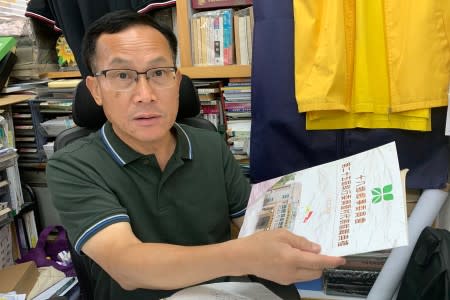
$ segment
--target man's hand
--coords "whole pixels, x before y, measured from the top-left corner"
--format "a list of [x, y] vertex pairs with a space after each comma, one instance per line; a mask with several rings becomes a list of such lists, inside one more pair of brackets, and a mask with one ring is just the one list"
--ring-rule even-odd
[[255, 234], [235, 241], [241, 243], [238, 248], [248, 255], [247, 260], [244, 264], [245, 269], [244, 272], [250, 270], [250, 274], [282, 284], [290, 284], [296, 282], [315, 279], [320, 277], [324, 268], [332, 268], [344, 264], [345, 260], [339, 257], [320, 255], [320, 246], [290, 232], [283, 229], [279, 229], [255, 233]]

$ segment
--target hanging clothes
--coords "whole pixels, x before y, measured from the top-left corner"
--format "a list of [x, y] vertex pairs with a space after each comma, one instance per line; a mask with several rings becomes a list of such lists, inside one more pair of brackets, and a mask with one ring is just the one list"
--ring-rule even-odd
[[[401, 46], [399, 42], [400, 38], [387, 40], [387, 31], [389, 20], [385, 20], [383, 1], [345, 1], [294, 1], [295, 33], [296, 92], [299, 111], [308, 111], [307, 129], [332, 129], [362, 127], [367, 128], [396, 128], [425, 131], [431, 130], [430, 114], [429, 107], [433, 107], [446, 105], [446, 93], [442, 93], [442, 87], [447, 86], [450, 70], [447, 66], [447, 81], [433, 85], [422, 79], [421, 86], [440, 92], [439, 101], [423, 102], [421, 107], [417, 106], [401, 112], [393, 110], [389, 87], [398, 82], [392, 82], [389, 71], [398, 65], [391, 60], [389, 55]], [[450, 55], [449, 49], [442, 47], [433, 54], [444, 54], [444, 58]], [[430, 39], [437, 40], [437, 36], [429, 35]]]
[[450, 1], [434, 0], [420, 1], [398, 0], [384, 0], [384, 9], [386, 21], [386, 38], [388, 58], [391, 100], [391, 108], [393, 112], [403, 111], [424, 108], [443, 106], [447, 105], [447, 95], [450, 79]]
[[65, 36], [70, 47], [75, 56], [79, 70], [82, 76], [86, 77], [89, 73], [81, 57], [81, 42], [85, 32], [90, 24], [108, 12], [124, 9], [133, 10], [142, 13], [147, 13], [156, 9], [164, 7], [173, 6], [176, 4], [176, 0], [126, 0], [116, 1], [112, 0], [104, 1], [80, 0], [30, 0], [27, 6], [26, 16], [42, 22], [52, 27], [57, 31], [61, 31]]
[[400, 167], [409, 169], [406, 183], [407, 187], [419, 189], [444, 187], [448, 177], [448, 141], [444, 134], [446, 109], [441, 107], [431, 109], [431, 132], [420, 132], [395, 129], [361, 129], [306, 131], [305, 126], [305, 113], [298, 113], [294, 87], [294, 26], [293, 5], [292, 1], [259, 0], [254, 2], [254, 19], [255, 17], [252, 75], [252, 114], [250, 172], [251, 181], [255, 183], [351, 155], [392, 141], [396, 142], [398, 152]]
[[[390, 107], [386, 48], [384, 30], [384, 23], [382, 1], [376, 0], [372, 1], [356, 1], [355, 22], [354, 41], [347, 41], [347, 49], [356, 49], [351, 56], [354, 65], [350, 106], [350, 112], [331, 110], [308, 111], [306, 126], [307, 130], [316, 129], [336, 129], [361, 127], [362, 128], [396, 128], [412, 130], [431, 131], [430, 109], [425, 109], [392, 113]], [[343, 14], [354, 15], [349, 12]]]

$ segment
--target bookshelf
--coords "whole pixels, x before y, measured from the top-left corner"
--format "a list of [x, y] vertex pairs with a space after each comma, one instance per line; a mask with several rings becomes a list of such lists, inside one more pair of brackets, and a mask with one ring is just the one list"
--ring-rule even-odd
[[[176, 3], [177, 26], [180, 60], [180, 72], [186, 75], [193, 79], [203, 79], [226, 78], [249, 77], [251, 76], [251, 65], [238, 65], [216, 66], [194, 66], [192, 60], [191, 36], [190, 21], [192, 13], [194, 12], [191, 6], [191, 0], [178, 0]], [[81, 77], [80, 71], [66, 71], [64, 72], [51, 72], [40, 74], [41, 78], [57, 79], [68, 78], [77, 78]]]
[[190, 19], [193, 11], [191, 7], [191, 0], [178, 0], [176, 4], [178, 37], [180, 56], [180, 68], [182, 73], [194, 79], [209, 78], [226, 78], [247, 77], [251, 77], [251, 69], [250, 65], [239, 65], [217, 66], [194, 66], [192, 60], [191, 36], [190, 23]]
[[[193, 57], [191, 29], [191, 19], [192, 15], [199, 11], [192, 8], [191, 0], [177, 0], [176, 5], [176, 29], [177, 33], [180, 59], [180, 71], [191, 78], [201, 80], [212, 80], [216, 79], [224, 82], [233, 79], [251, 78], [251, 65], [242, 65], [238, 64], [219, 66], [215, 65], [207, 66], [200, 66], [194, 65]], [[229, 136], [227, 121], [223, 92], [220, 97], [221, 109], [219, 113], [220, 117], [219, 128], [219, 132], [223, 133], [228, 142], [239, 138]], [[249, 170], [248, 155], [241, 155], [234, 153], [236, 158], [240, 162], [244, 174], [248, 175]], [[234, 149], [235, 141], [231, 142], [234, 146], [230, 145], [230, 149]], [[231, 122], [244, 122], [240, 120], [234, 120]], [[211, 8], [211, 10], [216, 10], [219, 8]]]
[[27, 251], [30, 247], [34, 246], [37, 239], [37, 234], [40, 224], [36, 217], [39, 213], [38, 205], [34, 198], [27, 197], [24, 193], [26, 187], [21, 181], [18, 163], [18, 153], [15, 151], [5, 150], [16, 148], [15, 141], [16, 139], [12, 114], [12, 106], [22, 103], [25, 103], [35, 95], [20, 94], [15, 95], [0, 96], [0, 107], [2, 111], [1, 115], [5, 120], [1, 125], [2, 135], [9, 138], [1, 141], [2, 151], [0, 155], [0, 202], [0, 206], [2, 213], [0, 213], [0, 269], [13, 263], [23, 251]]

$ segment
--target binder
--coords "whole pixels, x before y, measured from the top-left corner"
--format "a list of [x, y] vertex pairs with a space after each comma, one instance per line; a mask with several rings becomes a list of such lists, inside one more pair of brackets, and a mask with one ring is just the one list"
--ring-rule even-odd
[[[1, 59], [0, 64], [0, 91], [6, 86], [7, 82], [12, 71], [13, 67], [17, 60], [17, 56], [13, 53], [11, 52], [7, 52], [3, 59]], [[0, 55], [1, 57], [1, 52]]]
[[8, 36], [0, 36], [0, 60], [1, 60], [14, 48], [16, 44], [16, 40], [14, 37]]

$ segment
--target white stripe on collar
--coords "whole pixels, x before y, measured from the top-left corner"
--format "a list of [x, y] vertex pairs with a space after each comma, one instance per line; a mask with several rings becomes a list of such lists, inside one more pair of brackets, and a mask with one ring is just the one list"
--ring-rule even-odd
[[[101, 136], [104, 143], [107, 148], [107, 151], [111, 154], [113, 158], [119, 165], [124, 166], [125, 162], [121, 157], [114, 149], [108, 139], [105, 133], [105, 128], [106, 122], [102, 127], [100, 133], [101, 131]], [[179, 124], [175, 122], [174, 124], [184, 135], [188, 143], [189, 147], [189, 154], [188, 158], [192, 160], [192, 146], [189, 137], [185, 131]]]
[[191, 142], [187, 134], [183, 128], [177, 123], [175, 122], [174, 124], [178, 127], [185, 136], [188, 142], [189, 148], [189, 159], [192, 159], [192, 149]]
[[106, 123], [102, 126], [101, 131], [101, 136], [104, 143], [107, 148], [107, 151], [112, 155], [114, 160], [123, 167], [125, 164], [125, 162], [114, 149], [109, 141], [106, 136], [105, 131], [105, 127]]

